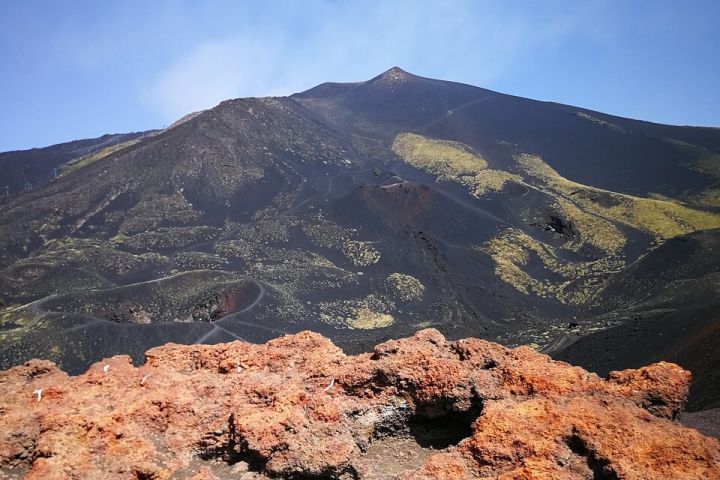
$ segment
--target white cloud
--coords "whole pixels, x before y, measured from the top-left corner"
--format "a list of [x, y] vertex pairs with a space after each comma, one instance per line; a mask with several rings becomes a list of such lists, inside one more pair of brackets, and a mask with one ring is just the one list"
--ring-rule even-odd
[[569, 34], [577, 22], [572, 15], [538, 22], [538, 15], [508, 10], [496, 4], [462, 0], [448, 4], [403, 1], [366, 4], [324, 2], [311, 4], [303, 18], [287, 18], [284, 27], [281, 18], [276, 28], [248, 30], [247, 25], [243, 33], [201, 43], [186, 52], [153, 79], [144, 92], [148, 102], [169, 122], [189, 112], [211, 107], [225, 99], [246, 96], [285, 95], [308, 88], [324, 81], [354, 81], [367, 79], [396, 64], [417, 74], [470, 82], [481, 85], [491, 82], [538, 45], [550, 43]]
[[248, 96], [267, 90], [282, 51], [278, 43], [268, 38], [256, 39], [244, 37], [234, 37], [200, 44], [159, 74], [147, 87], [144, 93], [150, 103], [155, 106], [168, 121], [176, 119], [187, 113], [212, 107], [223, 100], [240, 96]]

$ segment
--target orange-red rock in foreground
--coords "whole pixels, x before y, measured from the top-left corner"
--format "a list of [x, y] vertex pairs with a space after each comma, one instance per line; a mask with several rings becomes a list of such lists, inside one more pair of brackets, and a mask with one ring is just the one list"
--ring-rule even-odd
[[476, 338], [450, 342], [435, 330], [423, 330], [411, 338], [383, 343], [371, 353], [348, 357], [321, 335], [305, 332], [256, 345], [239, 342], [208, 346], [170, 344], [150, 350], [144, 366], [133, 367], [128, 357], [117, 356], [92, 366], [85, 374], [71, 378], [49, 362], [34, 360], [0, 374], [0, 474], [30, 478], [212, 479], [220, 462], [244, 466], [236, 476], [255, 476], [246, 469], [277, 477], [374, 478], [374, 467], [362, 461], [368, 447], [381, 436], [401, 433], [411, 423], [439, 417], [468, 423], [467, 437], [454, 446], [430, 456], [419, 469], [402, 474], [403, 478], [571, 479], [596, 478], [645, 479], [720, 479], [720, 443], [673, 422], [687, 395], [690, 373], [675, 365], [662, 362], [639, 370], [612, 373], [607, 380], [524, 348], [508, 349]]

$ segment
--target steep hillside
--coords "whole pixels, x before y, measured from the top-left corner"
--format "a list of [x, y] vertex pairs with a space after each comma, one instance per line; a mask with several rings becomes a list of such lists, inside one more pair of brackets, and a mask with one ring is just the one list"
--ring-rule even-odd
[[553, 354], [556, 358], [581, 365], [602, 375], [617, 368], [638, 367], [661, 359], [675, 362], [693, 372], [694, 386], [689, 401], [689, 408], [693, 410], [720, 407], [720, 357], [716, 353], [720, 340], [720, 297], [717, 293], [720, 288], [720, 235], [714, 230], [673, 238], [610, 278], [600, 294], [601, 304], [612, 311], [613, 316], [626, 319], [621, 324], [585, 337]]
[[155, 131], [107, 135], [92, 139], [74, 141], [42, 148], [20, 151], [12, 151], [0, 153], [0, 201], [5, 202], [29, 189], [41, 187], [72, 168], [76, 168], [135, 142], [147, 135], [152, 135]]
[[[6, 305], [0, 312], [0, 366], [9, 367], [33, 357], [51, 358], [71, 373], [83, 372], [91, 362], [113, 354], [129, 354], [138, 361], [147, 349], [166, 342], [211, 343], [241, 339], [259, 342], [307, 328], [322, 333], [353, 353], [431, 325], [453, 338], [471, 335], [558, 352], [584, 336], [628, 323], [638, 311], [662, 311], [679, 317], [701, 304], [712, 315], [719, 287], [713, 276], [720, 230], [720, 208], [717, 203], [720, 166], [720, 130], [665, 126], [614, 117], [573, 107], [518, 98], [462, 84], [422, 78], [394, 68], [369, 81], [350, 84], [325, 84], [289, 97], [235, 99], [189, 116], [162, 132], [74, 159], [51, 183], [12, 199], [0, 209], [0, 291]], [[691, 262], [670, 272], [667, 257]], [[688, 248], [672, 250], [683, 239], [699, 239]]]

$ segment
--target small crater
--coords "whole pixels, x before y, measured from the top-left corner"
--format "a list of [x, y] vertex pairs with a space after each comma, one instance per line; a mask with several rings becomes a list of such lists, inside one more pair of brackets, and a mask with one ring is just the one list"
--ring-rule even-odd
[[446, 449], [456, 445], [464, 439], [472, 435], [472, 431], [471, 426], [474, 419], [470, 420], [470, 415], [464, 414], [453, 414], [441, 416], [436, 418], [424, 418], [416, 415], [411, 418], [408, 424], [410, 435], [420, 447], [433, 450], [437, 450]]
[[373, 437], [364, 450], [364, 454], [357, 462], [360, 478], [391, 479], [403, 472], [420, 468], [430, 456], [451, 449], [463, 440], [472, 435], [472, 423], [480, 415], [482, 408], [479, 402], [465, 412], [445, 411], [442, 405], [432, 405], [420, 406], [414, 414], [407, 406], [389, 406], [379, 412]]
[[60, 312], [75, 313], [101, 320], [106, 320], [123, 324], [147, 324], [201, 322], [213, 322], [230, 314], [243, 311], [256, 303], [262, 294], [261, 286], [251, 279], [238, 279], [233, 273], [214, 271], [200, 271], [198, 272], [186, 272], [166, 278], [111, 288], [76, 292], [51, 299], [43, 306], [47, 312]]

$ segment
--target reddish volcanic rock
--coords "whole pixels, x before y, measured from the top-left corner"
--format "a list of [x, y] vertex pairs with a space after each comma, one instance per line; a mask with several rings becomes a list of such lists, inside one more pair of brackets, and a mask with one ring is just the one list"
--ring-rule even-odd
[[[144, 366], [134, 367], [127, 356], [117, 356], [94, 365], [83, 375], [71, 378], [49, 362], [36, 360], [0, 373], [0, 471], [5, 477], [46, 478], [192, 479], [289, 477], [294, 478], [386, 478], [411, 465], [402, 478], [582, 479], [587, 478], [652, 479], [720, 479], [720, 443], [671, 421], [683, 407], [691, 374], [673, 364], [661, 363], [637, 370], [614, 372], [605, 380], [576, 367], [554, 361], [526, 347], [508, 349], [476, 338], [450, 342], [435, 330], [423, 330], [411, 338], [386, 342], [367, 355], [348, 356], [321, 335], [305, 332], [256, 345], [239, 342], [215, 345], [167, 345], [150, 350]], [[378, 450], [378, 443], [398, 441]]]

